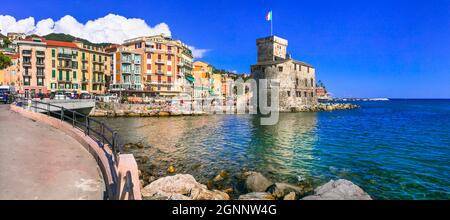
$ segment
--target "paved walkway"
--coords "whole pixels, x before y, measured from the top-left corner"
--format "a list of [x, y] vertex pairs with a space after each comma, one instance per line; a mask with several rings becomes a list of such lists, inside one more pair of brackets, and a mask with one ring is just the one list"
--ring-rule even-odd
[[83, 148], [83, 146], [71, 137], [60, 131], [46, 124], [29, 119], [9, 110], [9, 105], [0, 105], [0, 199], [42, 199], [46, 200], [55, 199], [103, 199], [105, 187], [100, 170], [96, 162], [89, 152]]

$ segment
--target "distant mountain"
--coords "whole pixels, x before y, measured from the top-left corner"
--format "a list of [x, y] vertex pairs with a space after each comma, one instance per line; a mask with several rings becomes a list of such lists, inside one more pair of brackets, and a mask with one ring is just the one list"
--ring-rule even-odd
[[98, 47], [105, 47], [111, 45], [111, 43], [93, 43], [85, 39], [79, 38], [73, 36], [68, 34], [58, 33], [52, 33], [42, 37], [48, 40], [53, 40], [67, 42], [71, 42], [75, 40], [77, 40], [82, 42], [87, 45], [90, 45]]

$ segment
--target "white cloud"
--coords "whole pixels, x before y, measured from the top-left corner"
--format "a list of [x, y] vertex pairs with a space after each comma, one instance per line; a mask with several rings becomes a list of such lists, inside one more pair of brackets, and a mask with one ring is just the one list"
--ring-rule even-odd
[[11, 32], [17, 32], [26, 33], [28, 34], [33, 32], [35, 27], [34, 26], [35, 21], [33, 17], [30, 17], [23, 19], [17, 21], [14, 17], [7, 15], [0, 15], [0, 29], [2, 34], [6, 35], [6, 33]]
[[[127, 18], [123, 16], [113, 14], [109, 14], [103, 17], [88, 21], [84, 24], [77, 21], [74, 17], [67, 15], [55, 21], [53, 19], [49, 18], [38, 21], [35, 26], [35, 19], [31, 17], [19, 20], [9, 15], [0, 15], [0, 32], [5, 35], [9, 32], [19, 32], [27, 34], [35, 34], [43, 36], [52, 33], [63, 33], [88, 40], [94, 43], [122, 43], [124, 40], [136, 37], [163, 34], [167, 36], [171, 36], [171, 32], [169, 26], [165, 23], [161, 23], [151, 27], [143, 19], [135, 18]], [[202, 58], [210, 50], [206, 49], [198, 49], [193, 46], [189, 46], [193, 53], [194, 58]]]
[[210, 51], [207, 49], [198, 49], [193, 46], [188, 46], [188, 47], [192, 52], [194, 58], [203, 58], [206, 53]]

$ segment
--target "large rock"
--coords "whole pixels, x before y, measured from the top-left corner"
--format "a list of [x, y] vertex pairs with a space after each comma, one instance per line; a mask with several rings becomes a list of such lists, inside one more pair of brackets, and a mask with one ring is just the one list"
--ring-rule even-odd
[[331, 181], [319, 187], [314, 190], [314, 195], [303, 198], [303, 200], [373, 200], [370, 196], [359, 187], [348, 180], [341, 179], [336, 181], [331, 180]]
[[243, 174], [246, 178], [246, 181], [245, 181], [247, 189], [250, 192], [265, 192], [273, 183], [270, 181], [260, 173], [256, 172], [247, 172]]
[[208, 190], [206, 186], [197, 182], [193, 176], [188, 174], [176, 174], [178, 175], [164, 177], [157, 180], [144, 187], [141, 192], [143, 197], [150, 198], [164, 198], [178, 200], [192, 199], [197, 200], [229, 200], [228, 194], [216, 190], [212, 191]]
[[284, 183], [276, 183], [269, 187], [268, 192], [272, 194], [275, 198], [282, 198], [286, 195], [292, 192], [293, 192], [297, 195], [299, 195], [303, 194], [303, 190], [299, 187], [290, 184]]
[[253, 192], [251, 193], [250, 193], [242, 195], [239, 196], [239, 200], [275, 200], [275, 199], [271, 194], [264, 192]]

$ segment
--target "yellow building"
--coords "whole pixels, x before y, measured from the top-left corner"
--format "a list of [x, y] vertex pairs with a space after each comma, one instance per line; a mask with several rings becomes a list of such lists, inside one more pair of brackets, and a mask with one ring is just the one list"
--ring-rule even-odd
[[195, 61], [193, 64], [193, 70], [192, 72], [195, 80], [194, 83], [194, 94], [193, 98], [204, 98], [209, 97], [211, 93], [213, 93], [211, 90], [213, 81], [212, 80], [212, 72], [213, 68], [212, 65], [202, 61]]
[[13, 54], [15, 55], [7, 55], [11, 60], [11, 65], [8, 67], [2, 70], [0, 70], [0, 85], [5, 86], [15, 86], [19, 84], [18, 69], [19, 71], [18, 64], [18, 58], [19, 58], [18, 54]]
[[101, 48], [88, 45], [85, 45], [81, 42], [76, 41], [72, 42], [66, 42], [46, 40], [47, 48], [47, 54], [46, 58], [50, 68], [50, 74], [48, 74], [48, 89], [52, 92], [61, 91], [79, 93], [86, 92], [92, 94], [103, 94], [107, 91], [106, 82], [110, 75], [110, 55]]

